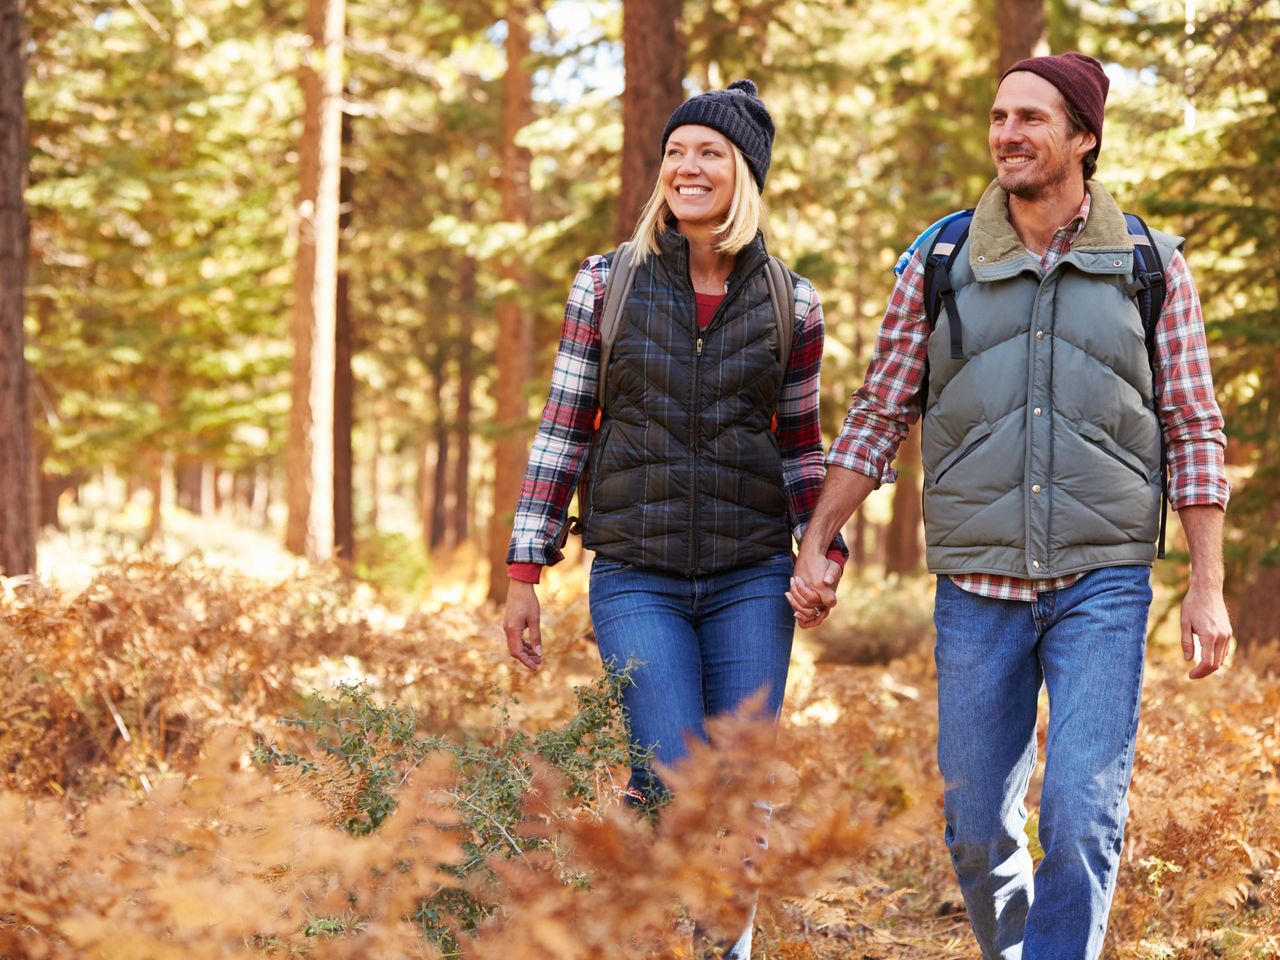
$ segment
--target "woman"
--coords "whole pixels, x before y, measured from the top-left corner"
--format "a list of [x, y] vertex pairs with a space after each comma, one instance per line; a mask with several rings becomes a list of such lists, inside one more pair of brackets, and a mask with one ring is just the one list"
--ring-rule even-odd
[[[775, 125], [750, 80], [689, 99], [672, 114], [663, 133], [661, 173], [632, 238], [633, 280], [609, 354], [604, 390], [600, 392], [601, 320], [610, 258], [593, 255], [582, 264], [570, 295], [551, 388], [526, 471], [508, 555], [510, 581], [504, 627], [511, 656], [533, 671], [543, 662], [536, 585], [543, 565], [558, 563], [569, 502], [583, 467], [590, 461], [583, 543], [596, 552], [590, 576], [590, 611], [603, 661], [634, 666], [622, 699], [634, 751], [669, 765], [685, 756], [685, 735], [705, 736], [703, 722], [766, 687], [766, 710], [775, 720], [781, 708], [796, 617], [786, 598], [792, 568], [791, 541], [802, 534], [823, 479], [817, 384], [823, 341], [822, 311], [811, 283], [793, 275], [792, 341], [785, 371], [781, 364], [778, 314], [770, 298], [761, 193], [770, 160]], [[663, 786], [645, 761], [636, 760], [631, 781], [634, 794], [647, 800], [660, 795]], [[830, 583], [837, 581], [845, 554], [839, 539], [830, 546]]]

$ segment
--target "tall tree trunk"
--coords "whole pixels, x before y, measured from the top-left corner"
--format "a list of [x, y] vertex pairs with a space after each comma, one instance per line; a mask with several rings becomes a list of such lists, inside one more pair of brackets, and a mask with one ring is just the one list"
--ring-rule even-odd
[[915, 571], [921, 564], [920, 531], [922, 522], [921, 499], [921, 464], [920, 427], [917, 422], [899, 449], [897, 464], [898, 478], [894, 492], [891, 519], [885, 542], [885, 572], [903, 574]]
[[217, 490], [218, 472], [216, 465], [206, 460], [200, 464], [200, 485], [199, 512], [202, 517], [211, 518], [217, 513], [218, 505], [218, 494]]
[[372, 434], [371, 443], [371, 455], [368, 463], [369, 511], [367, 522], [370, 532], [376, 534], [379, 522], [381, 457], [382, 436], [380, 412], [375, 409], [374, 415], [371, 419]]
[[29, 413], [28, 375], [24, 352], [25, 275], [28, 246], [28, 229], [24, 199], [27, 163], [24, 93], [25, 75], [24, 0], [0, 0], [0, 408], [4, 413], [0, 418], [0, 574], [10, 576], [32, 573], [35, 568], [35, 546], [31, 488], [32, 464], [32, 431]]
[[[532, 321], [523, 304], [525, 282], [521, 251], [505, 257], [500, 266], [507, 291], [497, 303], [498, 332], [497, 349], [495, 470], [493, 512], [488, 530], [490, 568], [488, 598], [499, 602], [506, 594], [505, 556], [512, 527], [513, 513], [527, 459], [528, 444], [527, 403], [523, 389], [531, 373]], [[512, 0], [508, 6], [503, 116], [503, 136], [500, 186], [502, 219], [526, 228], [532, 218], [529, 179], [530, 153], [516, 142], [517, 133], [533, 119], [531, 74], [529, 70], [530, 38], [527, 22], [529, 7], [525, 0]]]
[[434, 551], [443, 546], [446, 536], [446, 518], [448, 513], [449, 463], [449, 435], [448, 422], [444, 406], [444, 383], [447, 371], [446, 358], [446, 339], [437, 344], [432, 366], [432, 390], [435, 409], [435, 445], [434, 477], [431, 486], [434, 493], [430, 503], [425, 504], [429, 530], [427, 538], [428, 549]]
[[1044, 0], [996, 0], [996, 13], [999, 44], [997, 77], [1018, 61], [1036, 55], [1037, 48], [1045, 37], [1046, 21]]
[[[1233, 627], [1241, 650], [1271, 643], [1280, 639], [1280, 562], [1259, 562], [1254, 560], [1238, 584], [1229, 583], [1232, 594]], [[1280, 529], [1280, 505], [1274, 505], [1255, 519], [1262, 529]]]
[[622, 98], [624, 135], [621, 165], [621, 184], [616, 217], [616, 239], [622, 241], [632, 234], [640, 212], [656, 181], [661, 161], [661, 134], [668, 117], [683, 99], [682, 82], [685, 64], [682, 18], [683, 0], [622, 0], [625, 86]]
[[[354, 336], [353, 332], [349, 291], [349, 272], [341, 261], [342, 250], [351, 229], [354, 173], [349, 158], [341, 167], [339, 194], [339, 260], [341, 265], [337, 277], [335, 326], [334, 458], [333, 489], [335, 553], [345, 565], [355, 561], [355, 544], [353, 502], [353, 460], [352, 437], [354, 426], [354, 379], [352, 360]], [[341, 140], [343, 157], [350, 158], [353, 141], [352, 118], [345, 110], [341, 117]]]
[[472, 327], [476, 302], [476, 264], [473, 258], [465, 257], [460, 266], [459, 289], [460, 293], [458, 375], [458, 400], [455, 421], [456, 455], [454, 462], [454, 508], [450, 516], [452, 529], [449, 539], [456, 546], [469, 541], [469, 514], [471, 507], [469, 487], [472, 404], [472, 386], [474, 378]]
[[305, 101], [303, 134], [299, 152], [300, 184], [297, 267], [294, 290], [292, 389], [287, 464], [288, 500], [286, 548], [315, 562], [331, 559], [334, 545], [333, 479], [334, 391], [337, 263], [341, 145], [341, 115], [344, 0], [308, 0], [307, 26], [312, 43], [300, 72]]

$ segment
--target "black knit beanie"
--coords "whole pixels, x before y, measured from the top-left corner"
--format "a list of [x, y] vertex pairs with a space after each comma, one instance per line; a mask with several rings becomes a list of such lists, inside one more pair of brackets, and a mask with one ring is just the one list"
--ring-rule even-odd
[[770, 165], [775, 126], [767, 109], [759, 97], [755, 83], [748, 78], [731, 83], [727, 90], [712, 91], [692, 97], [677, 108], [670, 117], [663, 132], [661, 147], [664, 155], [668, 138], [673, 130], [682, 125], [701, 125], [717, 130], [741, 150], [758, 186], [762, 189]]

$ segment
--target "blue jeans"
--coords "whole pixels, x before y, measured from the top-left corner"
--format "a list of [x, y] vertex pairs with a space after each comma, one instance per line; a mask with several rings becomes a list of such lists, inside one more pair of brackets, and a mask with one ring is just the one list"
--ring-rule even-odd
[[[938, 759], [944, 782], [946, 840], [976, 937], [987, 960], [1094, 960], [1101, 952], [1123, 838], [1138, 719], [1151, 588], [1146, 566], [1122, 566], [1092, 570], [1066, 589], [1041, 593], [1035, 602], [993, 600], [964, 591], [946, 577], [938, 578], [936, 606], [939, 725]], [[1037, 701], [1042, 682], [1049, 693], [1049, 722], [1038, 834], [1044, 856], [1033, 876], [1025, 829], [1025, 795], [1035, 762]]]
[[762, 687], [767, 688], [766, 714], [775, 719], [780, 711], [788, 670], [795, 620], [785, 595], [792, 570], [792, 556], [781, 553], [770, 560], [711, 575], [686, 577], [636, 568], [626, 563], [597, 556], [592, 565], [589, 593], [591, 615], [602, 660], [620, 670], [632, 662], [631, 684], [621, 693], [635, 759], [632, 767], [631, 788], [647, 800], [661, 794], [663, 785], [641, 755], [651, 749], [655, 759], [668, 766], [687, 756], [686, 737], [706, 738], [705, 719], [732, 710]]

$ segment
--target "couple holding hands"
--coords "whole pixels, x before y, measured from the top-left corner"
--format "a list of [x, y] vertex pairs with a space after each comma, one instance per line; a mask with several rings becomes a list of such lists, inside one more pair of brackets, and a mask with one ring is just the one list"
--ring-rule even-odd
[[[1093, 960], [1101, 951], [1122, 843], [1138, 719], [1153, 565], [1166, 502], [1179, 512], [1193, 569], [1181, 616], [1183, 653], [1196, 680], [1222, 666], [1232, 632], [1223, 599], [1222, 522], [1227, 499], [1222, 418], [1214, 396], [1200, 303], [1178, 238], [1146, 229], [1092, 179], [1100, 149], [1108, 78], [1096, 59], [1072, 53], [1021, 60], [1002, 77], [989, 113], [989, 144], [996, 177], [957, 228], [927, 231], [902, 260], [864, 382], [855, 393], [839, 436], [824, 457], [818, 413], [824, 317], [815, 288], [767, 253], [763, 196], [775, 126], [752, 81], [695, 96], [676, 109], [663, 131], [660, 175], [629, 244], [583, 262], [570, 293], [552, 381], [515, 514], [504, 630], [512, 658], [536, 671], [542, 658], [536, 585], [543, 566], [558, 562], [572, 493], [586, 470], [582, 530], [591, 551], [590, 612], [603, 661], [635, 666], [622, 702], [634, 748], [670, 765], [684, 757], [686, 738], [763, 687], [771, 718], [782, 708], [794, 626], [816, 627], [833, 607], [847, 552], [838, 531], [871, 491], [896, 477], [890, 465], [912, 422], [921, 417], [927, 563], [937, 577], [938, 761], [944, 780], [945, 837], [975, 935], [987, 960]], [[1036, 704], [1043, 684], [1051, 704], [1038, 835], [1045, 855], [1034, 871], [1025, 833], [1025, 795], [1036, 759]], [[652, 769], [638, 761], [631, 786], [646, 799], [663, 790]], [[748, 960], [750, 927], [727, 954]]]

